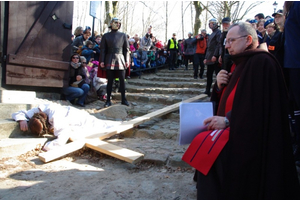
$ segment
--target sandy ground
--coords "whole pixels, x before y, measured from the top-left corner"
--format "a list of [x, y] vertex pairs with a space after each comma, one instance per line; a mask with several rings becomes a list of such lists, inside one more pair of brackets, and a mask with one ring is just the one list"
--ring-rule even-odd
[[175, 200], [184, 199], [196, 199], [196, 184], [192, 180], [194, 172], [191, 168], [170, 167], [149, 162], [143, 162], [135, 165], [121, 161], [88, 149], [82, 149], [64, 158], [45, 164], [40, 161], [37, 156], [38, 151], [32, 151], [18, 157], [8, 158], [0, 160], [0, 199], [18, 200], [19, 199], [103, 199], [141, 199], [139, 200], [148, 199], [171, 199]]

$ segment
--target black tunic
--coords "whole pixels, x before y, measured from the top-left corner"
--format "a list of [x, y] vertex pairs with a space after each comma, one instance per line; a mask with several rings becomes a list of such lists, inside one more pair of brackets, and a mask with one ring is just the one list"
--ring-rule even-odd
[[105, 34], [103, 36], [101, 40], [100, 49], [100, 63], [104, 62], [106, 69], [113, 70], [125, 70], [128, 66], [125, 64], [130, 62], [129, 53], [129, 45], [126, 34], [118, 31], [112, 30], [112, 31]]

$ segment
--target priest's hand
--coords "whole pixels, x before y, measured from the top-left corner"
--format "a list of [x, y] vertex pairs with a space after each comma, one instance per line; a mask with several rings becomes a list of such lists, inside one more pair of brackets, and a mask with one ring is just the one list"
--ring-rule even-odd
[[226, 128], [225, 117], [218, 116], [214, 116], [209, 118], [208, 118], [204, 120], [204, 125], [208, 125], [207, 128], [209, 130], [223, 129]]
[[230, 76], [231, 76], [231, 73], [229, 73], [225, 70], [221, 70], [217, 75], [217, 85], [219, 90], [221, 90], [225, 87], [224, 86], [228, 84]]

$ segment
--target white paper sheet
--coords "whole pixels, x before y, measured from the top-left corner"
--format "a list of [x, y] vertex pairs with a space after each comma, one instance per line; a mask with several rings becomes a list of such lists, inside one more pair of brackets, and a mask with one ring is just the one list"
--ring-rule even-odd
[[208, 126], [204, 126], [203, 122], [206, 119], [213, 116], [213, 106], [212, 102], [195, 102], [191, 103], [181, 103], [179, 107], [180, 113], [180, 133], [178, 139], [179, 145], [190, 144], [196, 135], [201, 132], [206, 130]]

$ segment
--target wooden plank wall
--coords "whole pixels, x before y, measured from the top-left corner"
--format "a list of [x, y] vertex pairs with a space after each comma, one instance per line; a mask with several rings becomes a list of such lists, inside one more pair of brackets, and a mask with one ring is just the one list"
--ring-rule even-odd
[[[72, 25], [73, 13], [73, 2], [64, 1], [52, 2], [48, 3], [44, 1], [13, 1], [9, 3], [9, 17], [8, 40], [8, 45], [7, 52], [9, 56], [8, 64], [6, 67], [6, 84], [51, 87], [61, 87], [68, 84], [67, 78], [68, 76], [67, 69], [68, 71], [71, 52], [71, 40], [72, 30], [63, 28], [63, 23]], [[54, 13], [58, 18], [57, 20], [53, 20], [50, 16]], [[29, 31], [30, 37], [25, 38]], [[24, 50], [22, 51], [18, 52], [18, 50]]]

